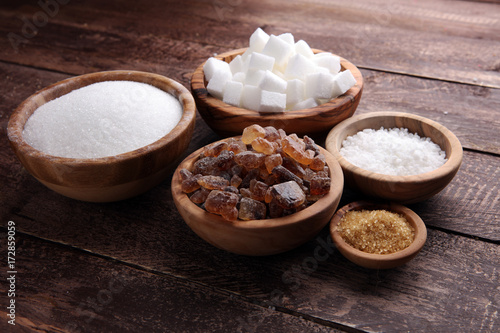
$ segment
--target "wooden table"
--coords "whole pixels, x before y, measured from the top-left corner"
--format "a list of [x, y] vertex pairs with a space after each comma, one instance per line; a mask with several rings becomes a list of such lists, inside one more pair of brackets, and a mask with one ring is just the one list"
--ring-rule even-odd
[[[198, 1], [84, 1], [70, 0], [28, 1], [6, 0], [0, 6], [0, 125], [0, 159], [1, 283], [0, 332], [328, 332], [500, 332], [500, 134], [500, 6], [497, 1], [460, 1], [428, 0], [408, 2], [390, 0], [364, 1], [279, 0], [273, 1], [228, 0]], [[271, 34], [290, 32], [313, 47], [333, 52], [350, 60], [361, 69], [366, 85], [357, 114], [386, 110], [406, 111], [426, 117], [445, 125], [459, 137], [464, 149], [464, 161], [456, 177], [444, 191], [427, 201], [408, 206], [422, 217], [428, 228], [428, 239], [422, 251], [412, 262], [392, 270], [368, 270], [350, 263], [335, 249], [330, 247], [327, 228], [307, 244], [286, 253], [265, 257], [245, 257], [222, 251], [204, 242], [187, 227], [172, 202], [169, 179], [141, 196], [121, 202], [98, 204], [75, 201], [48, 190], [25, 171], [9, 148], [6, 132], [8, 118], [14, 108], [35, 91], [67, 77], [101, 70], [132, 69], [158, 73], [173, 78], [188, 87], [193, 69], [215, 53], [247, 46], [250, 34], [259, 26]], [[218, 138], [198, 116], [195, 134], [185, 155]], [[9, 220], [15, 224], [15, 272], [9, 274], [7, 247]], [[364, 198], [361, 194], [346, 188], [340, 205]], [[15, 327], [9, 321], [11, 300], [15, 301]], [[322, 260], [314, 256], [323, 245]], [[14, 286], [15, 296], [7, 295]]]

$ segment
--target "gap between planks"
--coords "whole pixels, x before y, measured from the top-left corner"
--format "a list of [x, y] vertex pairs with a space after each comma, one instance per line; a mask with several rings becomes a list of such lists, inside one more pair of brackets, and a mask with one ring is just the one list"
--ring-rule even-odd
[[[74, 246], [70, 244], [45, 238], [21, 231], [16, 231], [16, 235], [44, 242], [56, 247], [62, 247], [68, 250], [82, 253], [99, 259], [118, 264], [137, 270], [151, 274], [171, 278], [189, 284], [195, 285], [201, 288], [208, 289], [212, 292], [225, 295], [230, 298], [235, 299], [258, 306], [266, 309], [275, 311], [289, 315], [335, 329], [348, 333], [367, 333], [367, 331], [358, 329], [323, 319], [310, 315], [289, 309], [282, 306], [271, 306], [265, 301], [259, 301], [248, 296], [236, 293], [226, 289], [216, 287], [206, 284], [181, 276], [161, 271], [118, 259], [110, 256], [105, 255], [86, 249]], [[0, 232], [8, 233], [6, 227], [0, 226]]]

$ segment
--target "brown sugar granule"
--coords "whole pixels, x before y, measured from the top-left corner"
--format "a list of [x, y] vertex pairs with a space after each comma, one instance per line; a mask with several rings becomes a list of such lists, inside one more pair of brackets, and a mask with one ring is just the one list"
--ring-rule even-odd
[[387, 254], [396, 252], [402, 250], [407, 247], [413, 242], [415, 234], [414, 229], [409, 223], [403, 215], [385, 210], [365, 210], [355, 211], [353, 210], [346, 213], [339, 223], [338, 231], [343, 239], [350, 245], [355, 248], [368, 253], [381, 254]]

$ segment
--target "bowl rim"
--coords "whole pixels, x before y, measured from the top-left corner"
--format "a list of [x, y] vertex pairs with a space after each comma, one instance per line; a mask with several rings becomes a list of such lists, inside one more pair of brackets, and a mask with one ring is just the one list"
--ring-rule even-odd
[[[198, 149], [185, 158], [178, 166], [175, 171], [172, 179], [171, 186], [172, 194], [175, 200], [179, 200], [179, 198], [184, 197], [186, 202], [190, 205], [185, 210], [193, 210], [206, 217], [214, 223], [226, 226], [231, 226], [240, 229], [267, 230], [278, 229], [284, 226], [288, 226], [302, 223], [310, 217], [323, 212], [333, 203], [340, 200], [343, 192], [344, 183], [344, 179], [341, 167], [332, 155], [325, 149], [318, 145], [319, 149], [325, 156], [330, 172], [330, 178], [333, 172], [336, 175], [334, 188], [338, 191], [329, 190], [329, 193], [308, 207], [298, 212], [283, 217], [267, 219], [242, 221], [238, 219], [234, 221], [225, 220], [222, 216], [208, 212], [189, 200], [187, 194], [181, 191], [180, 186], [174, 186], [180, 183], [179, 171], [186, 166], [191, 166], [199, 157], [205, 146]], [[218, 142], [225, 141], [232, 138], [238, 138], [239, 136], [222, 139], [214, 142]], [[187, 225], [190, 222], [186, 221]], [[334, 183], [332, 178], [332, 185]]]
[[[355, 257], [366, 261], [375, 262], [386, 264], [416, 255], [423, 247], [427, 238], [427, 229], [422, 219], [414, 211], [403, 205], [393, 202], [381, 202], [364, 200], [360, 200], [349, 203], [337, 210], [330, 223], [330, 234], [334, 242], [339, 249], [346, 252]], [[402, 214], [415, 229], [414, 241], [407, 247], [402, 250], [393, 253], [385, 254], [377, 254], [365, 252], [355, 248], [348, 244], [341, 236], [337, 229], [341, 219], [347, 211], [356, 210], [361, 210], [364, 209], [383, 209]]]
[[[171, 142], [188, 128], [196, 115], [196, 107], [194, 99], [189, 90], [180, 83], [172, 79], [162, 75], [148, 72], [132, 70], [110, 70], [90, 73], [71, 77], [54, 83], [35, 92], [21, 103], [10, 116], [7, 128], [8, 139], [19, 153], [39, 160], [50, 159], [54, 163], [64, 165], [93, 166], [105, 164], [112, 162], [130, 160], [154, 153]], [[25, 141], [22, 134], [26, 122], [39, 106], [79, 88], [87, 86], [91, 84], [106, 81], [131, 81], [149, 84], [165, 92], [173, 95], [181, 103], [183, 111], [182, 117], [172, 130], [157, 140], [145, 146], [126, 152], [115, 155], [93, 158], [71, 158], [48, 154], [33, 147]], [[36, 100], [41, 97], [45, 98], [49, 92], [58, 91], [56, 95], [39, 104]], [[162, 84], [172, 88], [171, 92], [157, 86]], [[27, 108], [34, 106], [32, 113], [25, 115]], [[81, 80], [83, 84], [76, 84]], [[140, 77], [145, 80], [136, 80]]]
[[[217, 98], [210, 95], [206, 89], [203, 67], [208, 59], [203, 62], [194, 72], [191, 79], [191, 91], [196, 98], [201, 100], [205, 104], [217, 107], [226, 113], [238, 116], [243, 116], [271, 118], [279, 117], [280, 120], [293, 120], [298, 116], [316, 112], [326, 109], [339, 108], [353, 102], [358, 94], [362, 93], [364, 82], [363, 77], [359, 69], [352, 63], [346, 59], [334, 53], [312, 48], [313, 53], [327, 52], [339, 57], [341, 64], [343, 70], [349, 69], [356, 79], [356, 84], [343, 94], [327, 102], [311, 108], [296, 110], [287, 110], [283, 112], [262, 112], [238, 107], [228, 104]], [[244, 53], [249, 48], [241, 48], [224, 52], [213, 57], [221, 60]]]
[[[463, 149], [459, 140], [454, 133], [439, 123], [435, 121], [425, 117], [405, 112], [391, 111], [377, 111], [353, 116], [337, 124], [328, 134], [326, 140], [326, 149], [336, 158], [343, 169], [348, 169], [354, 173], [370, 179], [376, 179], [381, 182], [402, 183], [413, 183], [415, 184], [428, 182], [434, 179], [444, 177], [451, 173], [455, 172], [460, 167], [463, 157]], [[441, 166], [433, 170], [427, 172], [414, 175], [406, 175], [406, 176], [382, 174], [364, 169], [353, 164], [341, 155], [338, 147], [340, 146], [345, 138], [340, 138], [340, 133], [345, 129], [355, 124], [356, 122], [372, 118], [385, 118], [387, 117], [412, 119], [426, 124], [432, 127], [443, 135], [450, 144], [450, 152], [447, 156], [447, 161]], [[444, 149], [440, 146], [443, 151]]]

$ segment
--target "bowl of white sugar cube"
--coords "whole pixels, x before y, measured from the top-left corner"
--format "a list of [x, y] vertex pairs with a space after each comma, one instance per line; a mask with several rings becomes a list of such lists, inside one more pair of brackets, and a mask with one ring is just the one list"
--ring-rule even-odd
[[49, 188], [68, 197], [89, 202], [108, 202], [126, 199], [145, 192], [165, 179], [174, 169], [173, 162], [180, 158], [190, 142], [195, 125], [196, 107], [191, 92], [181, 84], [161, 75], [144, 72], [122, 70], [87, 74], [60, 81], [37, 92], [24, 101], [11, 115], [8, 126], [8, 135], [11, 146], [23, 166], [38, 180]]
[[443, 190], [452, 180], [458, 171], [462, 162], [463, 150], [459, 140], [450, 130], [433, 120], [409, 113], [381, 111], [354, 116], [338, 124], [331, 130], [326, 139], [326, 148], [338, 161], [342, 168], [347, 186], [375, 198], [393, 201], [406, 204], [418, 202], [428, 199]]
[[347, 60], [333, 53], [311, 48], [304, 40], [297, 40], [290, 32], [278, 35], [268, 34], [258, 27], [251, 36], [248, 47], [227, 52], [211, 57], [196, 69], [191, 79], [191, 90], [202, 118], [215, 132], [222, 136], [234, 136], [250, 125], [272, 126], [301, 135], [325, 134], [337, 123], [352, 116], [357, 108], [362, 94], [363, 80], [361, 73], [357, 67]]

